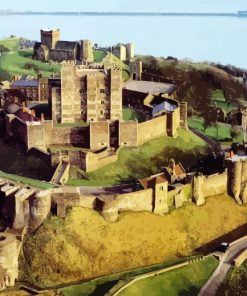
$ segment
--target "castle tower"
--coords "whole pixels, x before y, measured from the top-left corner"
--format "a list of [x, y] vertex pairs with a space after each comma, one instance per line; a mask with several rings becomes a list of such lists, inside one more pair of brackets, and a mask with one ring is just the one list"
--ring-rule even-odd
[[184, 129], [188, 129], [187, 120], [187, 102], [181, 102], [179, 103], [180, 109], [180, 127]]
[[120, 68], [115, 67], [111, 67], [110, 70], [110, 119], [113, 120], [121, 120], [122, 118], [122, 72]]
[[129, 65], [130, 67], [130, 73], [131, 79], [136, 80], [141, 80], [142, 78], [142, 74], [143, 70], [142, 69], [142, 61], [138, 60], [134, 60], [136, 61], [130, 61]]
[[49, 49], [54, 48], [55, 48], [55, 46], [56, 42], [60, 40], [60, 30], [58, 29], [54, 30], [41, 30], [41, 43], [42, 45], [46, 45]]
[[133, 43], [129, 43], [125, 45], [126, 49], [126, 55], [127, 59], [131, 59], [134, 58], [135, 54], [135, 44]]
[[242, 169], [242, 162], [241, 160], [237, 161], [234, 161], [230, 159], [226, 161], [226, 165], [228, 174], [228, 185], [227, 183], [228, 191], [229, 195], [230, 195], [235, 198], [238, 203], [238, 204], [242, 204], [241, 197], [240, 199], [241, 189]]
[[150, 184], [153, 189], [153, 212], [157, 214], [162, 214], [167, 213], [169, 212], [168, 201], [168, 181], [162, 176], [157, 176], [159, 177], [152, 179], [150, 182], [153, 184]]
[[202, 174], [198, 174], [198, 176], [195, 176], [193, 180], [193, 197], [195, 200], [197, 206], [201, 206], [201, 205], [205, 204], [205, 198], [203, 193], [203, 189], [204, 177]]
[[89, 40], [81, 40], [81, 51], [80, 56], [81, 54], [81, 60], [85, 63], [92, 63], [94, 61], [93, 50], [92, 42]]

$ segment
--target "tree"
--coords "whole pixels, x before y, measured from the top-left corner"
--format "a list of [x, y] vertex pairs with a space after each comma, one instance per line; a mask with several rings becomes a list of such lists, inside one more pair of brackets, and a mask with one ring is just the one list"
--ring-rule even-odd
[[4, 53], [9, 52], [9, 49], [3, 45], [1, 43], [0, 45], [0, 55], [2, 55]]

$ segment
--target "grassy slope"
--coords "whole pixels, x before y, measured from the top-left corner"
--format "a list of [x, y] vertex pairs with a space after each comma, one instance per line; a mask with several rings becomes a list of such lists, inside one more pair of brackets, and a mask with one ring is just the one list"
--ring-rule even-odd
[[68, 212], [67, 217], [63, 219], [53, 216], [47, 219], [34, 235], [27, 237], [24, 243], [24, 252], [26, 260], [21, 257], [20, 272], [20, 279], [44, 286], [71, 282], [125, 270], [158, 263], [175, 258], [176, 253], [186, 256], [190, 255], [194, 249], [247, 222], [247, 207], [238, 206], [233, 199], [226, 196], [209, 197], [205, 206], [197, 207], [193, 204], [173, 211], [163, 217], [148, 213], [125, 213], [121, 214], [118, 222], [112, 223], [105, 221], [101, 215], [91, 210], [83, 208], [74, 208]]
[[14, 52], [0, 56], [0, 68], [7, 73], [9, 77], [5, 77], [8, 78], [15, 74], [18, 75], [27, 74], [35, 77], [38, 74], [33, 70], [35, 69], [28, 69], [28, 70], [23, 68], [25, 64], [29, 63], [38, 67], [40, 73], [41, 73], [45, 76], [49, 76], [53, 73], [59, 73], [60, 69], [60, 64], [53, 63], [51, 64], [33, 60], [32, 57], [32, 49], [22, 51]]
[[177, 270], [171, 271], [158, 276], [149, 278], [138, 282], [132, 285], [118, 295], [123, 296], [132, 296], [136, 295], [143, 296], [147, 296], [151, 295], [160, 296], [166, 295], [173, 296], [185, 295], [190, 296], [197, 296], [201, 288], [211, 275], [214, 271], [218, 265], [218, 261], [214, 257], [209, 257], [203, 261], [197, 262], [185, 267], [181, 268]]
[[0, 40], [0, 44], [5, 46], [7, 48], [12, 51], [17, 51], [19, 48], [19, 44], [20, 38], [8, 38]]
[[[179, 131], [179, 135], [177, 138], [165, 137], [158, 138], [154, 140], [148, 142], [142, 145], [135, 149], [126, 148], [122, 148], [119, 153], [119, 160], [112, 164], [106, 166], [96, 171], [89, 173], [91, 180], [69, 180], [69, 184], [74, 185], [109, 185], [118, 184], [130, 178], [139, 178], [143, 177], [143, 166], [148, 167], [151, 169], [155, 167], [151, 159], [151, 158], [160, 154], [163, 153], [164, 148], [180, 148], [186, 152], [191, 151], [192, 156], [195, 151], [202, 150], [206, 147], [206, 143], [189, 131], [187, 131], [180, 129]], [[134, 162], [136, 166], [135, 171], [138, 171], [139, 166], [139, 173], [132, 173], [130, 167]]]

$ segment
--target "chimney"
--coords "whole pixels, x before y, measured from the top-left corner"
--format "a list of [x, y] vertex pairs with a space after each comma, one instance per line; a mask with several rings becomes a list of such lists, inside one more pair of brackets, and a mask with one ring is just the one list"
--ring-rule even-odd
[[41, 113], [41, 119], [40, 120], [42, 124], [45, 122], [45, 118], [44, 113]]

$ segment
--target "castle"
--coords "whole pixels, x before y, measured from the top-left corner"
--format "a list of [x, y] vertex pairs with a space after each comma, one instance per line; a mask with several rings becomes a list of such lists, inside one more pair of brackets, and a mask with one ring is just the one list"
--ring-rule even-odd
[[65, 123], [72, 123], [82, 119], [84, 122], [95, 121], [117, 120], [122, 118], [122, 72], [120, 68], [114, 65], [107, 67], [104, 65], [100, 64], [85, 66], [83, 65], [79, 66], [72, 62], [68, 63], [63, 64], [61, 71], [61, 88], [59, 87], [53, 88], [52, 97], [52, 117], [54, 122]]
[[47, 29], [48, 30], [41, 30], [41, 42], [36, 42], [34, 46], [34, 51], [33, 55], [35, 59], [42, 61], [50, 61], [61, 62], [67, 60], [73, 60], [80, 61], [84, 63], [90, 63], [94, 61], [93, 54], [93, 50], [91, 41], [87, 40], [82, 40], [78, 42], [76, 41], [60, 41], [60, 30], [58, 29], [51, 30]]

